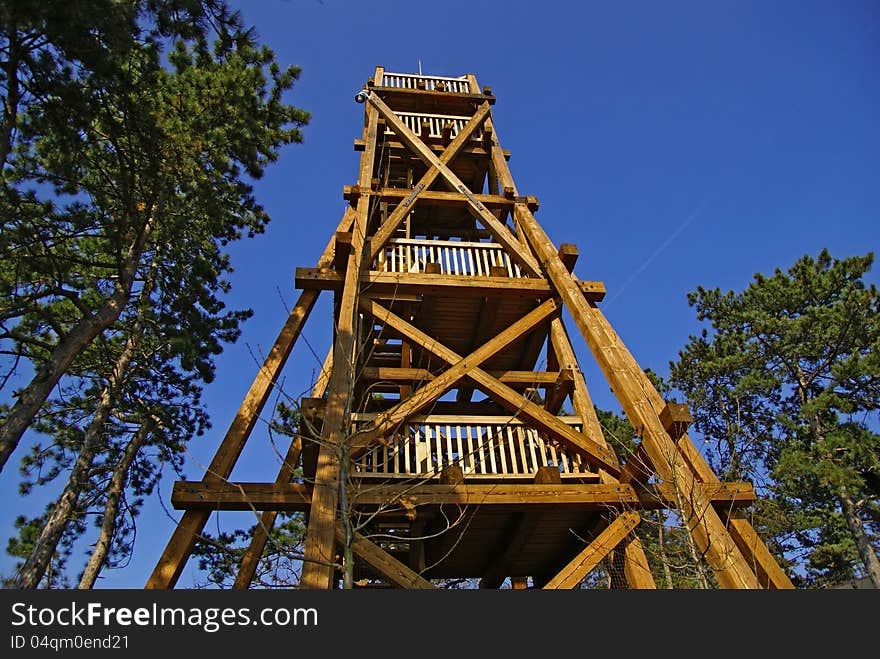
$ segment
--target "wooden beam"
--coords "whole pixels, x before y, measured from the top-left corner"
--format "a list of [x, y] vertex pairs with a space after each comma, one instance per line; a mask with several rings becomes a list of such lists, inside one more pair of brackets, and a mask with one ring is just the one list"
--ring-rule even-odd
[[525, 204], [517, 203], [514, 212], [517, 220], [569, 310], [634, 428], [642, 434], [645, 449], [655, 469], [664, 481], [674, 482], [682, 497], [683, 516], [697, 545], [704, 554], [722, 586], [732, 588], [758, 588], [757, 580], [720, 518], [696, 486], [694, 476], [659, 420], [660, 410], [651, 407], [645, 388], [643, 372], [597, 308], [586, 301], [560, 259], [553, 244], [535, 220]]
[[[461, 193], [445, 191], [424, 189], [419, 192], [417, 199], [421, 202], [429, 202], [432, 206], [449, 207], [463, 207], [468, 203]], [[373, 197], [385, 202], [399, 203], [408, 199], [413, 193], [413, 189], [388, 187], [380, 189], [373, 193]], [[505, 209], [512, 210], [516, 200], [495, 194], [473, 194], [474, 198], [485, 206], [493, 209]], [[360, 192], [358, 186], [343, 186], [343, 199], [350, 200], [356, 199]], [[411, 211], [413, 205], [411, 202], [408, 207]]]
[[663, 408], [659, 416], [660, 421], [669, 436], [675, 441], [681, 438], [686, 432], [688, 427], [692, 422], [694, 422], [687, 405], [673, 402], [669, 402]]
[[[361, 370], [360, 377], [364, 380], [372, 382], [382, 380], [394, 382], [404, 381], [415, 383], [425, 382], [433, 379], [436, 376], [427, 369], [415, 368], [373, 367], [366, 367]], [[501, 382], [510, 385], [551, 387], [555, 385], [559, 378], [559, 373], [547, 371], [522, 371], [518, 370], [496, 371], [486, 371]]]
[[574, 266], [578, 260], [579, 254], [577, 247], [573, 244], [564, 243], [560, 245], [558, 254], [563, 264], [569, 273], [573, 272]]
[[729, 530], [733, 538], [754, 570], [762, 587], [772, 589], [793, 589], [794, 586], [789, 578], [779, 566], [776, 560], [767, 547], [755, 531], [743, 510], [735, 510], [730, 511], [727, 521]]
[[[571, 506], [592, 510], [609, 506], [649, 510], [674, 507], [676, 498], [670, 488], [646, 489], [619, 483], [534, 483], [504, 484], [467, 481], [463, 483], [414, 485], [371, 485], [355, 495], [355, 504], [360, 507], [375, 507], [393, 503], [404, 497], [416, 504], [507, 505]], [[291, 512], [307, 510], [312, 497], [313, 486], [299, 483], [278, 483], [179, 481], [174, 484], [171, 502], [176, 509], [193, 510], [273, 510]], [[750, 505], [755, 501], [754, 491], [748, 483], [700, 484], [707, 501], [733, 509]]]
[[473, 198], [473, 194], [445, 163], [441, 162], [429, 147], [404, 124], [384, 102], [375, 93], [369, 95], [368, 101], [378, 110], [401, 140], [420, 158], [430, 166], [435, 167], [451, 190], [462, 193], [468, 199], [468, 207], [474, 217], [487, 229], [492, 232], [495, 239], [507, 249], [510, 256], [531, 276], [541, 277], [540, 268], [532, 255], [488, 209]]
[[364, 253], [370, 203], [370, 191], [375, 160], [378, 113], [367, 107], [364, 135], [368, 145], [361, 158], [358, 184], [363, 192], [357, 202], [356, 214], [352, 235], [352, 245], [345, 274], [345, 283], [339, 298], [336, 334], [333, 346], [333, 365], [328, 386], [327, 401], [315, 476], [315, 485], [305, 541], [303, 566], [300, 584], [300, 589], [329, 589], [334, 573], [334, 535], [341, 477], [340, 468], [348, 463], [344, 445], [349, 427], [347, 415], [353, 386], [352, 365], [354, 361], [357, 306], [360, 274], [365, 264]]
[[231, 482], [209, 483], [202, 481], [176, 481], [173, 487], [171, 499], [173, 508], [191, 511], [217, 511], [221, 510], [250, 511], [303, 512], [308, 510], [312, 501], [313, 485], [299, 483], [261, 483]]
[[[363, 290], [374, 296], [426, 294], [471, 297], [532, 297], [542, 299], [553, 295], [553, 287], [545, 279], [501, 277], [449, 275], [422, 273], [399, 273], [379, 271], [368, 271], [361, 274], [361, 283]], [[313, 290], [341, 290], [345, 275], [336, 271], [313, 268], [295, 268], [295, 284], [298, 289]], [[577, 284], [585, 298], [591, 301], [601, 301], [605, 295], [605, 283], [597, 281], [579, 281]]]
[[622, 541], [623, 549], [623, 568], [624, 576], [630, 589], [656, 589], [656, 585], [644, 550], [640, 539], [633, 533]]
[[566, 399], [573, 391], [575, 374], [572, 368], [564, 368], [560, 370], [556, 383], [553, 387], [548, 388], [543, 407], [552, 414], [557, 415], [562, 407]]
[[560, 572], [544, 585], [544, 589], [571, 589], [576, 587], [588, 573], [598, 565], [605, 557], [611, 551], [637, 526], [640, 521], [639, 514], [630, 510], [621, 514], [567, 565]]
[[410, 397], [384, 412], [374, 419], [372, 427], [358, 432], [352, 439], [353, 457], [358, 455], [408, 418], [431, 404], [481, 364], [515, 341], [527, 330], [556, 312], [558, 308], [555, 300], [549, 299], [466, 357], [459, 356], [374, 301], [363, 298], [360, 307], [380, 322], [405, 334], [411, 340], [420, 344], [423, 348], [435, 353], [440, 350], [449, 358], [450, 368], [427, 384], [414, 392]]
[[[445, 166], [454, 159], [476, 130], [482, 125], [490, 110], [489, 103], [483, 103], [455, 138], [446, 148], [439, 158], [432, 155], [438, 165], [429, 166], [428, 170], [387, 219], [373, 237], [371, 242], [370, 261], [374, 260], [384, 248], [388, 240], [392, 237], [407, 214], [412, 211], [416, 201], [429, 189], [440, 173], [440, 166]], [[397, 117], [392, 114], [399, 124], [403, 125]]]
[[[382, 549], [360, 533], [355, 532], [352, 542], [352, 550], [355, 556], [369, 565], [396, 586], [409, 589], [435, 589], [433, 585], [417, 573]], [[335, 537], [338, 542], [344, 542], [344, 531], [340, 522], [336, 527]]]
[[[205, 478], [219, 480], [228, 478], [283, 368], [318, 297], [318, 291], [304, 291], [291, 311], [274, 344], [257, 374], [209, 466]], [[179, 522], [145, 586], [148, 590], [173, 588], [182, 572], [194, 544], [207, 522], [210, 513], [203, 511], [187, 511]], [[329, 267], [333, 254], [336, 234], [331, 238], [318, 261], [318, 268]], [[349, 231], [355, 216], [352, 209], [347, 209], [339, 223], [337, 231]]]

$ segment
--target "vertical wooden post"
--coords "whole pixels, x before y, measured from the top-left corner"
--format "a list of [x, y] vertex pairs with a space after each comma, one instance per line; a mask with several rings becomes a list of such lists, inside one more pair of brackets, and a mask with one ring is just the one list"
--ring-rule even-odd
[[368, 106], [365, 133], [365, 149], [362, 155], [359, 182], [360, 196], [358, 200], [350, 253], [340, 300], [336, 337], [334, 343], [332, 368], [310, 512], [300, 587], [304, 589], [328, 589], [334, 572], [334, 547], [337, 506], [339, 502], [339, 488], [347, 486], [340, 478], [341, 460], [349, 459], [344, 445], [350, 433], [349, 413], [350, 395], [352, 390], [358, 291], [361, 271], [364, 265], [365, 236], [370, 206], [370, 184], [376, 152], [376, 137], [378, 114], [373, 106]]

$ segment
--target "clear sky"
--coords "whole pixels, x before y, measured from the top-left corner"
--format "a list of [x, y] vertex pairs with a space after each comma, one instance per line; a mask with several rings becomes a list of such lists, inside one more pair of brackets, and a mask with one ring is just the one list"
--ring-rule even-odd
[[[303, 73], [288, 100], [313, 114], [302, 145], [290, 146], [257, 186], [258, 197], [274, 218], [266, 234], [234, 247], [231, 305], [255, 310], [239, 342], [217, 359], [218, 377], [204, 392], [215, 428], [192, 444], [187, 477], [199, 479], [257, 370], [256, 356], [268, 351], [298, 293], [292, 288], [295, 267], [313, 267], [345, 208], [341, 188], [356, 181], [358, 157], [351, 145], [361, 132], [363, 109], [352, 97], [379, 64], [392, 71], [457, 76], [471, 72], [498, 97], [492, 115], [502, 146], [512, 153], [510, 165], [520, 193], [539, 197], [538, 219], [555, 243], [575, 243], [581, 252], [575, 275], [604, 281], [609, 292], [603, 309], [641, 365], [662, 373], [698, 326], [685, 294], [699, 286], [743, 289], [756, 272], [770, 273], [826, 246], [836, 258], [877, 251], [880, 205], [880, 3], [868, 1], [578, 2], [348, 2], [341, 0], [244, 0], [235, 3], [283, 64], [300, 64]], [[148, 502], [141, 518], [134, 559], [125, 570], [105, 571], [104, 587], [142, 587], [173, 529], [169, 478]], [[286, 392], [297, 396], [307, 392], [314, 373], [330, 342], [329, 297], [318, 304], [286, 371]], [[243, 480], [274, 481], [277, 462], [259, 426], [234, 477]], [[10, 536], [15, 515], [44, 506], [44, 498], [17, 499], [11, 468], [0, 481], [0, 495], [19, 504], [0, 509], [0, 530]], [[608, 409], [616, 404], [573, 325], [571, 330], [596, 403]], [[222, 518], [221, 529], [254, 523], [244, 514]], [[178, 584], [184, 588], [194, 583], [188, 570]], [[2, 558], [0, 572], [8, 572], [13, 561]]]

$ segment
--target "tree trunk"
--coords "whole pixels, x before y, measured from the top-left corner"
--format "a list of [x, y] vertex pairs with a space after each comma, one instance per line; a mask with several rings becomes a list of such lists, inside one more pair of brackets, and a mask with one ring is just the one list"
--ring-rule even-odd
[[0, 171], [5, 179], [7, 161], [13, 145], [13, 133], [18, 122], [18, 107], [20, 100], [19, 72], [18, 67], [20, 63], [20, 46], [19, 35], [13, 18], [12, 23], [9, 27], [9, 41], [8, 45], [9, 55], [5, 68], [6, 82], [6, 93], [3, 103], [2, 128], [0, 128]]
[[58, 343], [49, 358], [25, 388], [18, 393], [16, 402], [0, 426], [0, 472], [51, 392], [74, 360], [99, 334], [116, 322], [128, 303], [135, 279], [137, 267], [145, 244], [154, 224], [154, 214], [151, 214], [142, 231], [130, 248], [113, 293], [95, 313], [79, 321]]
[[68, 524], [78, 512], [77, 506], [80, 496], [88, 481], [90, 471], [104, 434], [103, 429], [113, 410], [113, 396], [112, 387], [109, 383], [103, 390], [98, 408], [86, 431], [82, 447], [63, 491], [53, 507], [31, 553], [14, 580], [15, 588], [37, 588], [52, 558]]
[[117, 525], [119, 506], [131, 464], [151, 432], [152, 425], [149, 421], [140, 426], [127, 445], [123, 454], [115, 467], [108, 490], [101, 530], [93, 552], [78, 585], [78, 589], [92, 589], [99, 574], [104, 565]]
[[102, 391], [99, 403], [85, 433], [82, 447], [63, 491], [53, 508], [30, 555], [14, 581], [16, 588], [36, 588], [44, 573], [70, 520], [78, 513], [77, 508], [81, 494], [88, 484], [90, 470], [104, 437], [104, 428], [115, 408], [116, 398], [143, 331], [143, 313], [151, 294], [153, 272], [143, 287], [137, 316], [122, 350]]
[[674, 589], [674, 586], [668, 558], [666, 551], [664, 526], [665, 522], [665, 516], [663, 511], [658, 511], [658, 543], [660, 559], [662, 564], [666, 586], [667, 589]]
[[855, 504], [849, 494], [844, 487], [839, 487], [837, 496], [847, 525], [857, 547], [861, 559], [874, 588], [880, 588], [880, 560], [858, 515]]

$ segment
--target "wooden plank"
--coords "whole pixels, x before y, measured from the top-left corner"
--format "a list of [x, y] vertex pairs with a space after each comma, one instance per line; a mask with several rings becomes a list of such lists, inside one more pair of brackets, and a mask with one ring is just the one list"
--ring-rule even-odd
[[576, 587], [589, 572], [593, 569], [637, 526], [640, 521], [639, 514], [630, 510], [621, 514], [567, 565], [543, 586], [544, 589], [571, 589]]
[[[355, 532], [352, 543], [352, 551], [356, 557], [369, 565], [395, 585], [401, 588], [414, 589], [435, 589], [433, 585], [407, 566], [383, 550], [377, 545], [361, 534]], [[340, 543], [344, 542], [344, 532], [340, 523], [336, 525], [336, 540]]]
[[[439, 158], [432, 155], [438, 165], [431, 166], [409, 193], [403, 203], [399, 204], [375, 234], [371, 242], [370, 261], [376, 258], [397, 230], [400, 224], [412, 209], [419, 197], [427, 191], [441, 172], [440, 166], [445, 166], [454, 159], [476, 130], [480, 127], [490, 111], [489, 103], [483, 103], [456, 137], [446, 148]], [[402, 126], [402, 122], [392, 113], [395, 120]]]
[[440, 350], [449, 358], [450, 368], [416, 391], [411, 396], [380, 415], [374, 420], [372, 429], [359, 431], [351, 440], [353, 458], [409, 417], [417, 413], [435, 401], [459, 381], [483, 363], [518, 338], [522, 333], [556, 312], [558, 307], [554, 299], [548, 300], [469, 355], [463, 358], [372, 300], [361, 298], [361, 309], [370, 314], [378, 321], [403, 333], [412, 341], [421, 344], [423, 348], [433, 352]]
[[[418, 193], [417, 199], [422, 202], [429, 202], [432, 206], [445, 207], [462, 207], [467, 205], [467, 200], [458, 192], [454, 192], [424, 189]], [[413, 193], [413, 189], [401, 188], [382, 188], [373, 193], [373, 197], [385, 202], [392, 202], [397, 203], [409, 199]], [[495, 194], [473, 194], [474, 198], [482, 204], [493, 209], [512, 209], [516, 200]], [[358, 186], [343, 186], [343, 197], [347, 200], [356, 199], [360, 192]], [[414, 204], [410, 203], [407, 208], [411, 211]]]
[[[607, 446], [603, 431], [587, 388], [586, 381], [580, 368], [572, 345], [562, 319], [558, 318], [551, 321], [550, 342], [561, 368], [569, 369], [573, 378], [571, 396], [575, 413], [584, 419], [584, 430], [602, 444]], [[655, 589], [656, 587], [643, 546], [636, 536], [625, 543], [624, 552], [625, 574], [629, 587], [639, 589]], [[605, 483], [618, 483], [617, 479], [600, 469], [600, 480]]]
[[435, 167], [451, 190], [460, 192], [468, 199], [468, 207], [474, 217], [487, 229], [491, 231], [496, 241], [502, 243], [512, 258], [532, 276], [541, 277], [540, 268], [534, 258], [500, 221], [480, 203], [472, 198], [473, 194], [445, 163], [441, 162], [429, 147], [404, 124], [376, 93], [369, 95], [369, 102], [376, 108], [398, 136], [415, 154], [430, 166]]
[[[374, 507], [393, 502], [404, 496], [419, 504], [504, 505], [548, 505], [575, 506], [593, 509], [598, 506], [627, 507], [637, 506], [641, 509], [671, 508], [675, 500], [670, 490], [646, 490], [619, 483], [592, 483], [566, 482], [562, 473], [563, 483], [482, 483], [470, 481], [461, 484], [445, 485], [430, 484], [414, 486], [406, 483], [398, 485], [383, 483], [372, 485], [356, 495], [356, 506]], [[194, 510], [257, 510], [306, 511], [312, 498], [312, 485], [285, 483], [179, 481], [174, 484], [171, 501], [175, 509]], [[713, 503], [733, 508], [747, 506], [755, 500], [751, 485], [744, 483], [703, 484], [705, 498]]]
[[[361, 282], [363, 290], [376, 297], [385, 296], [422, 294], [473, 297], [499, 296], [513, 298], [525, 298], [544, 299], [553, 295], [553, 289], [545, 279], [478, 276], [445, 275], [425, 273], [405, 273], [378, 271], [370, 271], [362, 273]], [[295, 284], [298, 289], [341, 290], [345, 277], [341, 272], [312, 268], [295, 268]], [[597, 281], [582, 281], [577, 284], [585, 297], [591, 301], [601, 301], [605, 295], [605, 283]]]
[[682, 512], [698, 547], [703, 552], [722, 586], [733, 588], [758, 588], [757, 579], [728, 533], [720, 518], [697, 487], [692, 473], [659, 420], [660, 409], [653, 409], [645, 392], [644, 375], [637, 363], [596, 307], [586, 302], [561, 260], [553, 244], [540, 227], [525, 204], [517, 203], [514, 212], [518, 222], [569, 310], [634, 428], [641, 429], [645, 449], [658, 473], [664, 481], [674, 482], [682, 497]]
[[[228, 478], [284, 366], [317, 299], [317, 292], [304, 291], [298, 299], [250, 387], [238, 411], [215, 454], [205, 476], [206, 479], [223, 479]], [[173, 588], [180, 576], [195, 542], [208, 520], [209, 512], [199, 511], [187, 511], [180, 520], [145, 586], [148, 590]], [[335, 231], [318, 261], [318, 268], [327, 268], [331, 263], [335, 241]], [[336, 232], [349, 231], [354, 219], [352, 209], [347, 209], [337, 227]]]
[[[363, 380], [373, 382], [383, 380], [398, 382], [402, 381], [414, 383], [419, 383], [431, 380], [436, 376], [427, 369], [415, 368], [375, 367], [366, 367], [361, 370], [360, 376]], [[488, 372], [503, 383], [511, 385], [536, 386], [554, 386], [560, 376], [557, 372], [541, 371], [527, 371], [511, 370], [499, 371], [493, 370]]]
[[337, 508], [339, 500], [340, 469], [343, 463], [347, 469], [347, 458], [342, 445], [346, 438], [348, 423], [347, 415], [353, 384], [352, 364], [354, 359], [356, 319], [360, 272], [364, 267], [365, 238], [367, 231], [373, 168], [375, 163], [378, 113], [367, 107], [364, 135], [368, 145], [361, 158], [358, 182], [362, 192], [357, 204], [355, 221], [352, 231], [352, 246], [345, 274], [345, 284], [339, 297], [338, 316], [333, 351], [333, 365], [328, 386], [327, 399], [315, 477], [315, 484], [305, 543], [300, 589], [329, 589], [334, 572], [334, 538]]

